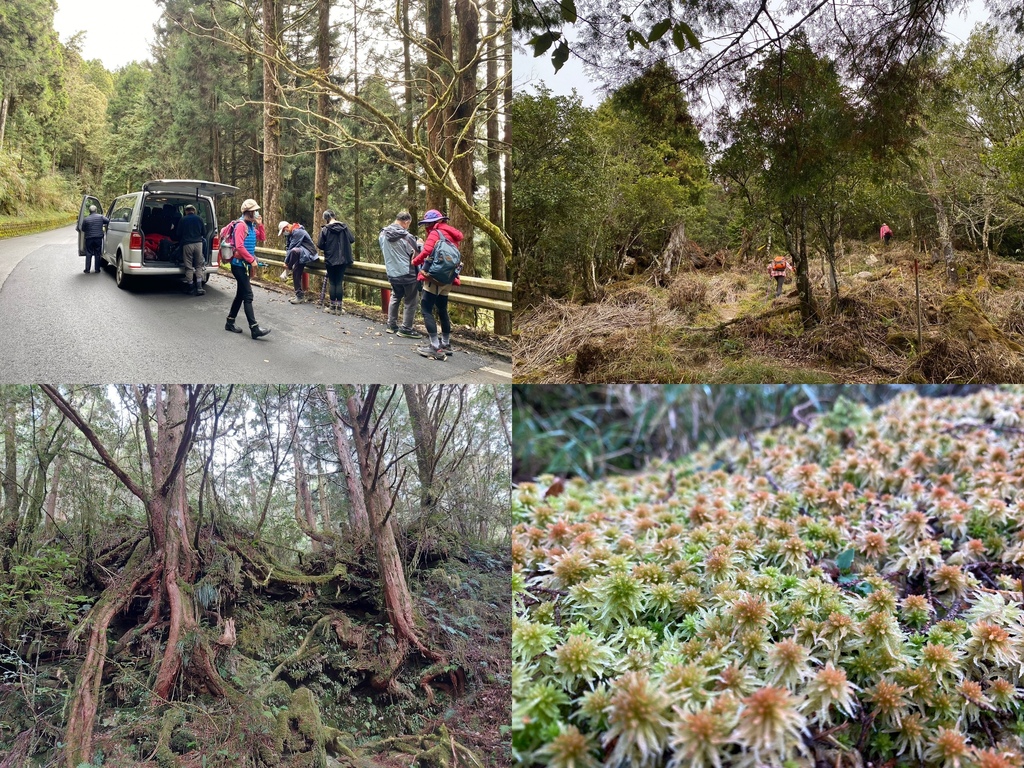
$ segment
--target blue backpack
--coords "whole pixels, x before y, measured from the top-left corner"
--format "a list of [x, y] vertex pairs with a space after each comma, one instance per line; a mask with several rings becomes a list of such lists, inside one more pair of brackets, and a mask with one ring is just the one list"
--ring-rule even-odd
[[428, 277], [442, 285], [447, 285], [452, 283], [461, 270], [461, 256], [457, 247], [446, 238], [442, 232], [438, 229], [438, 239], [433, 248], [427, 273]]

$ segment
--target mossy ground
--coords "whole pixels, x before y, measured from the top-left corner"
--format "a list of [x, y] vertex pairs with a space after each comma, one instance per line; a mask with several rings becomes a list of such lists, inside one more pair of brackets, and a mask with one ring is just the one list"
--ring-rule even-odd
[[[721, 272], [683, 272], [666, 288], [655, 287], [649, 276], [635, 276], [606, 287], [602, 301], [588, 306], [547, 302], [518, 316], [514, 344], [514, 376], [520, 383], [621, 382], [686, 383], [829, 383], [1024, 382], [1024, 366], [1019, 361], [1024, 312], [1024, 264], [997, 261], [987, 272], [976, 267], [978, 255], [960, 254], [959, 284], [948, 284], [941, 265], [932, 265], [929, 257], [903, 247], [853, 244], [840, 266], [840, 300], [833, 306], [821, 259], [812, 260], [810, 277], [822, 320], [805, 329], [798, 313], [759, 317], [796, 301], [795, 285], [788, 284], [782, 300], [774, 297], [774, 285], [759, 262], [738, 263]], [[918, 349], [913, 259], [920, 262], [923, 350]], [[736, 319], [740, 320], [717, 332], [693, 331]]]
[[591, 483], [576, 480], [555, 484], [552, 476], [521, 484], [513, 501], [513, 747], [521, 764], [554, 767], [816, 768], [823, 765], [940, 768], [1017, 767], [1024, 765], [1024, 612], [1020, 611], [1024, 550], [1024, 388], [1005, 386], [961, 398], [928, 400], [908, 392], [875, 411], [843, 400], [810, 425], [764, 432], [697, 451], [672, 466], [653, 463], [648, 472]]
[[[428, 752], [444, 725], [445, 738], [469, 748], [485, 766], [505, 766], [511, 763], [509, 739], [499, 726], [507, 724], [510, 683], [508, 554], [472, 551], [409, 572], [421, 630], [428, 645], [445, 650], [452, 672], [437, 678], [432, 705], [418, 683], [428, 665], [414, 655], [406, 661], [397, 677], [402, 696], [378, 692], [371, 683], [373, 674], [385, 667], [394, 643], [386, 625], [372, 566], [347, 555], [346, 579], [308, 585], [256, 584], [225, 552], [219, 567], [210, 567], [206, 581], [233, 595], [231, 613], [238, 635], [234, 648], [219, 648], [215, 664], [232, 691], [227, 699], [214, 699], [203, 690], [181, 690], [172, 705], [152, 708], [149, 701], [154, 674], [150, 658], [161, 649], [149, 646], [110, 656], [106, 666], [94, 738], [95, 764], [131, 768], [235, 768], [241, 766], [291, 768], [410, 766], [416, 757], [410, 752], [395, 755], [373, 748], [381, 739], [418, 738]], [[48, 765], [57, 756], [63, 719], [61, 708], [82, 659], [58, 649], [64, 638], [54, 637], [36, 672], [23, 671], [37, 689], [27, 698], [16, 673], [0, 679], [0, 755], [14, 749], [14, 739], [36, 724], [38, 736], [24, 758], [24, 766]], [[201, 629], [212, 643], [221, 633], [208, 610]], [[40, 722], [26, 705], [28, 698], [48, 717]], [[331, 574], [331, 563], [313, 561], [312, 568]], [[318, 626], [302, 654], [295, 654], [314, 626]], [[114, 647], [121, 631], [112, 624], [110, 646]], [[188, 599], [199, 599], [203, 589], [196, 587]], [[283, 665], [276, 681], [270, 674]]]

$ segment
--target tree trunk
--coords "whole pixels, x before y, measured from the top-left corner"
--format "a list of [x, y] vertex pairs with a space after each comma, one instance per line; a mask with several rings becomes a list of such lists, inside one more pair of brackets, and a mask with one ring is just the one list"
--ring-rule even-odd
[[[427, 121], [428, 143], [432, 156], [443, 162], [450, 162], [451, 158], [448, 123], [451, 112], [451, 104], [440, 101], [452, 76], [452, 39], [449, 1], [445, 0], [426, 0], [426, 36], [428, 80], [426, 107], [430, 114]], [[444, 211], [446, 206], [445, 196], [440, 188], [428, 185], [426, 207]]]
[[[473, 116], [477, 100], [477, 68], [476, 60], [480, 34], [479, 10], [474, 0], [455, 0], [455, 11], [459, 28], [457, 100], [451, 125], [454, 139], [453, 174], [467, 201], [473, 205], [475, 185], [474, 160], [476, 142]], [[469, 276], [475, 275], [474, 226], [464, 211], [456, 205], [451, 212], [451, 223], [465, 235], [461, 249], [462, 273]]]
[[[504, 87], [503, 91], [504, 137], [504, 222], [507, 228], [512, 220], [511, 213], [512, 202], [511, 197], [511, 157], [512, 137], [510, 116], [513, 96], [512, 77], [512, 55], [513, 43], [511, 25], [505, 34], [504, 47]], [[503, 2], [502, 8], [504, 12], [506, 7]]]
[[345, 476], [350, 500], [350, 523], [357, 537], [365, 541], [369, 536], [369, 521], [362, 487], [359, 481], [359, 474], [352, 457], [351, 447], [344, 425], [341, 420], [336, 393], [332, 385], [326, 385], [326, 398], [332, 413], [332, 423], [340, 465]]
[[56, 527], [57, 504], [61, 477], [65, 460], [65, 455], [62, 450], [56, 457], [54, 464], [53, 476], [47, 493], [44, 505], [44, 530], [47, 540], [51, 539], [54, 535]]
[[11, 526], [12, 532], [16, 530], [16, 526], [20, 503], [20, 496], [18, 492], [17, 470], [16, 431], [16, 411], [12, 389], [8, 389], [4, 394], [4, 444], [5, 466], [2, 483], [2, 487], [4, 495], [4, 505], [3, 524]]
[[377, 424], [370, 425], [379, 385], [371, 385], [365, 401], [356, 394], [347, 399], [347, 406], [353, 429], [353, 439], [360, 468], [360, 476], [373, 540], [377, 557], [387, 616], [400, 648], [406, 648], [410, 645], [431, 661], [440, 661], [443, 657], [425, 646], [418, 636], [414, 624], [412, 599], [404, 575], [404, 569], [392, 528], [388, 523], [394, 500], [387, 497], [383, 485], [386, 479], [379, 474], [382, 461], [380, 447], [374, 440]]
[[[402, 0], [403, 50], [403, 57], [405, 101], [405, 132], [407, 141], [412, 145], [414, 136], [414, 116], [415, 108], [413, 98], [412, 73], [411, 66], [411, 37], [409, 11], [409, 0]], [[411, 172], [407, 177], [407, 197], [406, 206], [412, 218], [414, 233], [418, 227], [418, 187], [416, 178]]]
[[263, 189], [262, 212], [266, 227], [270, 227], [281, 218], [280, 201], [281, 173], [280, 138], [280, 86], [278, 80], [278, 68], [270, 61], [280, 49], [280, 27], [279, 18], [281, 7], [279, 0], [263, 0], [263, 18], [264, 30], [263, 49], [264, 55], [263, 70], [263, 127], [264, 131], [263, 152]]
[[[490, 17], [492, 38], [487, 47], [487, 85], [488, 93], [486, 106], [487, 112], [486, 130], [487, 134], [487, 166], [489, 217], [495, 224], [504, 229], [500, 137], [499, 133], [498, 96], [501, 85], [498, 74], [499, 42], [495, 35], [499, 27], [500, 22], [496, 12], [497, 4], [496, 0], [487, 0], [486, 10]], [[507, 280], [507, 264], [503, 254], [495, 241], [490, 239], [490, 256], [491, 278], [495, 280]], [[495, 312], [494, 331], [499, 335], [510, 335], [512, 330], [512, 322], [511, 313]]]
[[8, 94], [5, 94], [0, 104], [0, 152], [3, 148], [10, 98]]
[[946, 271], [947, 279], [954, 284], [958, 282], [954, 261], [954, 254], [951, 241], [951, 229], [946, 207], [942, 197], [942, 191], [933, 160], [928, 160], [929, 184], [926, 184], [930, 200], [935, 211], [938, 234], [938, 241]]
[[[316, 142], [314, 191], [314, 222], [321, 223], [323, 212], [329, 208], [328, 198], [329, 188], [328, 174], [329, 170], [329, 155], [324, 140], [318, 135]], [[330, 0], [318, 0], [317, 56], [318, 66], [324, 73], [329, 72], [331, 67], [330, 48]], [[327, 130], [325, 119], [327, 118], [330, 108], [329, 93], [322, 88], [317, 97], [317, 107], [318, 115], [321, 119], [319, 131]]]
[[300, 528], [311, 540], [311, 547], [313, 552], [322, 551], [321, 538], [317, 531], [317, 522], [313, 507], [304, 457], [304, 452], [298, 430], [298, 419], [294, 404], [289, 396], [288, 401], [289, 429], [291, 436], [293, 461], [296, 483], [296, 521]]

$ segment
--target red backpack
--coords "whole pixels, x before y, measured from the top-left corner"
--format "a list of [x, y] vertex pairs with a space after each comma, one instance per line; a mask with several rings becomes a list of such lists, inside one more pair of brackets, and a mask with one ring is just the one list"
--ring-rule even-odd
[[783, 256], [775, 256], [770, 269], [774, 272], [778, 271], [781, 272], [785, 272], [788, 267], [787, 259]]

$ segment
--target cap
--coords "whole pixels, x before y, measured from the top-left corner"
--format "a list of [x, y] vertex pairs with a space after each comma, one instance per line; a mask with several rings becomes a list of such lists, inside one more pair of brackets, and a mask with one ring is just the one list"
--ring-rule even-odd
[[279, 235], [283, 234], [285, 229], [291, 226], [288, 221], [280, 221], [278, 227], [278, 233]]
[[244, 201], [241, 207], [241, 212], [243, 213], [251, 211], [257, 211], [260, 207], [255, 200], [250, 198]]

